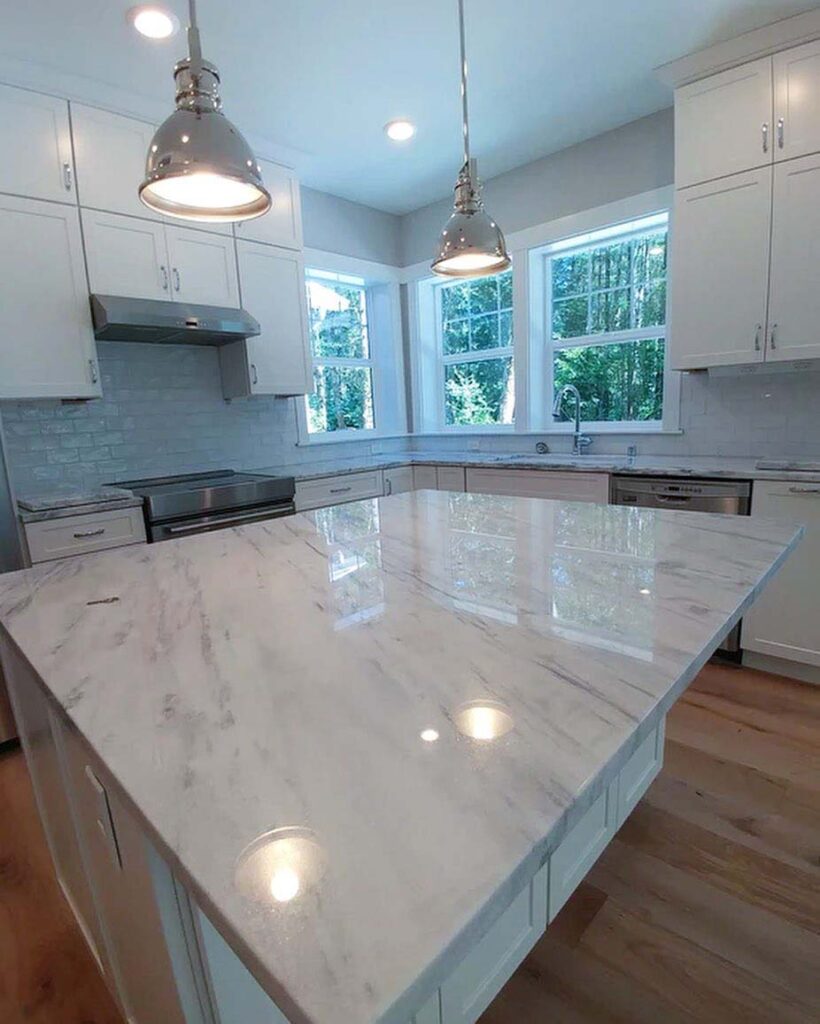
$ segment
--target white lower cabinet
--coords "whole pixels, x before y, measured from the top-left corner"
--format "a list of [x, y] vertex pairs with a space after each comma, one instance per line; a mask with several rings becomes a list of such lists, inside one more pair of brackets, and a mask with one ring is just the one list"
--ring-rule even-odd
[[29, 558], [32, 564], [110, 548], [145, 542], [146, 538], [142, 510], [139, 506], [64, 517], [23, 524]]
[[436, 466], [415, 465], [412, 470], [413, 474], [413, 485], [415, 490], [426, 489], [438, 489], [438, 483]]
[[473, 948], [441, 987], [440, 991], [442, 1024], [472, 1024], [488, 1006], [545, 930], [547, 921], [547, 888], [549, 865], [544, 865], [507, 908], [486, 934]]
[[754, 481], [751, 515], [764, 518], [804, 524], [805, 535], [795, 553], [771, 581], [743, 619], [740, 645], [745, 650], [820, 668], [820, 614], [817, 597], [820, 574], [820, 483], [801, 483], [785, 481]]
[[436, 470], [437, 487], [439, 490], [456, 491], [465, 491], [466, 487], [466, 483], [465, 468], [461, 466], [438, 466]]
[[413, 469], [411, 466], [400, 466], [383, 470], [384, 490], [385, 495], [398, 494], [414, 490]]
[[0, 398], [93, 398], [102, 394], [91, 317], [77, 206], [0, 195], [0, 348]]
[[296, 483], [295, 503], [297, 511], [301, 511], [380, 496], [384, 493], [381, 469], [376, 471], [352, 473], [329, 477], [300, 481]]
[[493, 469], [466, 467], [466, 488], [468, 492], [477, 493], [549, 498], [570, 501], [608, 503], [609, 493], [609, 478], [607, 474], [599, 473], [504, 469]]
[[660, 771], [662, 766], [665, 735], [665, 719], [662, 719], [658, 727], [642, 741], [619, 774], [618, 783], [617, 818], [617, 829], [621, 826], [643, 796], [651, 783]]

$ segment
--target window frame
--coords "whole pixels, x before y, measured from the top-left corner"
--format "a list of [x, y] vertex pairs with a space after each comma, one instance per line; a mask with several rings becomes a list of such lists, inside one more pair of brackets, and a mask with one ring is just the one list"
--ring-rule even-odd
[[[446, 381], [446, 366], [508, 358], [512, 359], [512, 372], [515, 373], [514, 301], [510, 308], [511, 318], [511, 339], [509, 345], [494, 348], [456, 353], [445, 355], [443, 340], [443, 320], [442, 297], [444, 290], [468, 282], [464, 279], [455, 279], [450, 282], [435, 278], [431, 285], [434, 310], [434, 341], [436, 357], [437, 419], [441, 429], [449, 433], [504, 432], [515, 431], [515, 415], [511, 423], [469, 424], [447, 424]], [[514, 292], [514, 274], [510, 269], [512, 283]], [[482, 277], [468, 280], [475, 280], [485, 279]], [[495, 315], [501, 315], [499, 309]], [[488, 277], [497, 275], [484, 275]]]
[[[396, 267], [315, 249], [305, 249], [303, 290], [312, 376], [315, 365], [370, 366], [374, 427], [354, 427], [313, 433], [309, 431], [308, 404], [309, 395], [294, 396], [298, 446], [308, 446], [344, 443], [361, 443], [383, 438], [408, 436], [408, 429], [399, 289], [400, 270]], [[364, 289], [369, 351], [368, 359], [342, 357], [314, 357], [310, 332], [307, 286], [311, 278], [321, 281], [357, 286]]]

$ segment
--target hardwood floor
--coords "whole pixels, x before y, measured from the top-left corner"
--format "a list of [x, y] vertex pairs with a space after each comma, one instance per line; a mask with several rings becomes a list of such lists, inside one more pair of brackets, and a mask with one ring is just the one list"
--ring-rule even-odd
[[[484, 1024], [807, 1024], [820, 1017], [820, 689], [751, 671], [709, 665], [669, 715], [664, 770], [569, 903], [482, 1018]], [[21, 753], [0, 754], [0, 1023], [5, 1024], [123, 1024], [55, 882]]]
[[668, 715], [664, 769], [576, 893], [481, 1019], [481, 1024], [741, 1024], [806, 1024], [820, 1020], [820, 689], [749, 670], [709, 665]]

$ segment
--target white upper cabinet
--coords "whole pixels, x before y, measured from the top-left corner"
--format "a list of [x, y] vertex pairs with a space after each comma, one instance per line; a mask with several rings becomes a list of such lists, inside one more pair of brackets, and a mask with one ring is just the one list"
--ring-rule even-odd
[[90, 288], [92, 293], [127, 296], [150, 299], [170, 299], [171, 276], [169, 271], [165, 229], [162, 223], [91, 210], [82, 209], [82, 219]]
[[217, 306], [236, 307], [240, 305], [234, 242], [232, 237], [218, 235], [168, 224], [166, 228], [172, 299], [192, 303], [200, 303]]
[[745, 173], [676, 192], [670, 259], [671, 276], [669, 322], [669, 360], [672, 369], [688, 369], [710, 366], [756, 362], [764, 359], [772, 177], [771, 167]]
[[675, 182], [678, 189], [771, 163], [773, 158], [773, 105], [772, 58], [767, 57], [679, 88], [675, 96]]
[[261, 335], [220, 348], [225, 397], [237, 397], [253, 394], [300, 395], [312, 392], [312, 364], [309, 350], [304, 269], [301, 257], [294, 253], [251, 242], [237, 241], [237, 248], [243, 307], [260, 322]]
[[76, 196], [68, 112], [68, 104], [64, 100], [24, 89], [0, 85], [0, 124], [3, 130], [3, 158], [0, 162], [0, 192], [66, 203], [76, 203]]
[[160, 219], [138, 199], [138, 187], [144, 177], [146, 158], [155, 129], [150, 123], [72, 102], [71, 116], [79, 200], [82, 206], [140, 217]]
[[3, 284], [0, 305], [0, 398], [87, 398], [101, 395], [95, 343], [93, 336], [77, 207], [0, 195], [0, 280]]
[[820, 289], [818, 285], [818, 268], [820, 264], [820, 153], [777, 165], [774, 171], [774, 213], [772, 229], [768, 343], [766, 361], [820, 358]]
[[237, 238], [271, 244], [293, 249], [301, 250], [302, 244], [301, 206], [298, 180], [290, 169], [268, 161], [259, 160], [264, 184], [270, 193], [272, 201], [271, 209], [263, 216], [234, 224]]
[[774, 83], [774, 160], [780, 161], [820, 152], [820, 41], [815, 41], [774, 55], [773, 59]]

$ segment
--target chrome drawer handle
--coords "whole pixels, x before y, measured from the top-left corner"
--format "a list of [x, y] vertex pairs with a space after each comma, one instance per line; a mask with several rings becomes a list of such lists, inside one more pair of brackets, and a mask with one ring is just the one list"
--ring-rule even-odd
[[168, 273], [166, 268], [164, 265], [160, 265], [160, 270], [162, 281], [162, 289], [168, 292], [169, 284]]
[[180, 275], [178, 270], [175, 266], [172, 270], [174, 285], [174, 290], [179, 293], [180, 290]]
[[81, 539], [90, 538], [103, 535], [105, 532], [105, 527], [89, 531], [74, 532], [73, 536], [76, 539]]
[[251, 365], [252, 377], [252, 384], [257, 386], [258, 382], [258, 374], [256, 365], [252, 363]]
[[782, 150], [784, 147], [784, 118], [780, 117], [777, 122], [777, 131], [778, 147]]
[[790, 493], [797, 494], [820, 494], [820, 487], [801, 487], [791, 486], [789, 489]]
[[772, 325], [770, 333], [770, 346], [773, 351], [777, 346], [777, 335], [778, 325], [776, 323]]
[[768, 152], [768, 136], [769, 126], [767, 122], [763, 122], [761, 127], [762, 137], [762, 149], [764, 153]]
[[758, 323], [756, 329], [754, 340], [754, 345], [755, 351], [760, 351], [761, 345], [761, 340], [762, 324]]
[[329, 493], [333, 494], [346, 493], [352, 490], [352, 486], [345, 486], [347, 487], [335, 488], [331, 488]]
[[93, 358], [88, 360], [91, 378], [91, 382], [95, 384], [98, 382], [98, 374], [96, 362]]
[[72, 172], [72, 168], [70, 162], [63, 162], [63, 176], [65, 189], [71, 192], [73, 179]]

